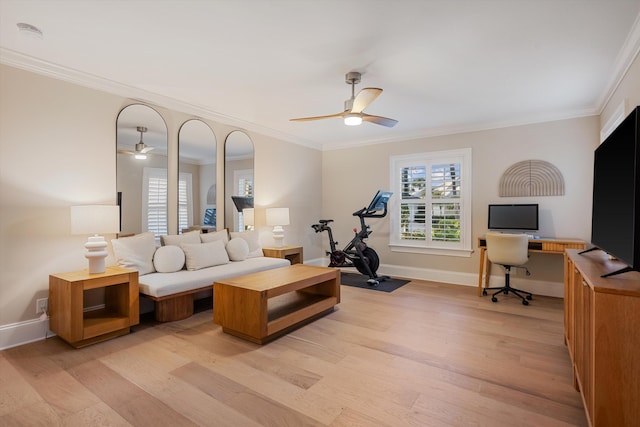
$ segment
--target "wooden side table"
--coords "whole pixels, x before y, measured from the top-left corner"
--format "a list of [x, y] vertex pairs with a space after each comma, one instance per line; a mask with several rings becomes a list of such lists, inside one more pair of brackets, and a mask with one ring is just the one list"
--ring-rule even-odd
[[[139, 296], [138, 271], [113, 266], [106, 268], [105, 273], [91, 274], [86, 270], [49, 275], [49, 303], [50, 329], [67, 342], [77, 348], [126, 334], [130, 332], [130, 327], [139, 323]], [[105, 308], [84, 312], [83, 301], [84, 291], [98, 288], [104, 288], [105, 294]]]
[[284, 246], [282, 247], [264, 247], [263, 250], [264, 255], [268, 257], [287, 259], [293, 264], [303, 264], [303, 247], [299, 246]]

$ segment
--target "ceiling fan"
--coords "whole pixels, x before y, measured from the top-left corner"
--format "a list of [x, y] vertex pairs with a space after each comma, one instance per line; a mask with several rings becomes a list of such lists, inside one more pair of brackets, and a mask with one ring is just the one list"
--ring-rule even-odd
[[367, 114], [362, 111], [379, 96], [383, 90], [379, 88], [364, 88], [355, 95], [355, 85], [361, 81], [361, 73], [357, 72], [348, 72], [345, 77], [346, 83], [351, 85], [351, 98], [344, 102], [344, 112], [329, 115], [290, 119], [290, 121], [308, 121], [332, 118], [343, 118], [345, 125], [355, 126], [360, 124], [365, 121], [388, 127], [392, 127], [399, 122], [389, 118]]
[[147, 154], [156, 147], [147, 146], [143, 141], [143, 134], [147, 131], [147, 127], [141, 126], [137, 126], [137, 131], [140, 132], [140, 140], [135, 146], [135, 151], [125, 150], [118, 150], [118, 153], [129, 154], [134, 155], [136, 159], [146, 159]]

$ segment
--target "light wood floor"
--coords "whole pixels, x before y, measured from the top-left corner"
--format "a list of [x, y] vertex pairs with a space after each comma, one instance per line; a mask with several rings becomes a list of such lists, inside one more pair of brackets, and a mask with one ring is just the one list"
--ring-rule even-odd
[[303, 426], [307, 425], [354, 426], [536, 426], [587, 425], [579, 394], [573, 389], [569, 356], [563, 343], [562, 300], [536, 296], [528, 308], [512, 298], [501, 297], [499, 303], [492, 303], [488, 297], [477, 298], [476, 288], [415, 281], [390, 294], [342, 286], [342, 302], [333, 313], [261, 347], [223, 333], [212, 321], [212, 309], [205, 309], [187, 320], [162, 324], [145, 321], [131, 334], [76, 351], [56, 337], [0, 352], [0, 426], [108, 425], [113, 426]]

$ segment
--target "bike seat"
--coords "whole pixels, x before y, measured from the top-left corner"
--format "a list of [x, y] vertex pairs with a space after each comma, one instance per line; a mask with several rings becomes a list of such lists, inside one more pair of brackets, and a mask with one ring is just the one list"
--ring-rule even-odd
[[319, 223], [323, 224], [327, 224], [334, 221], [335, 220], [330, 219], [328, 220], [319, 220]]

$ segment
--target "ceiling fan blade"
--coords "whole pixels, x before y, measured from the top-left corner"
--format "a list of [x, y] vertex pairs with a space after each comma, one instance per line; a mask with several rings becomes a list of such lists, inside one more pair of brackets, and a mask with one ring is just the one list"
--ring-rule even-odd
[[117, 153], [120, 154], [127, 154], [131, 155], [135, 154], [134, 151], [126, 150], [119, 149], [118, 151], [117, 149]]
[[399, 122], [396, 120], [384, 117], [372, 115], [367, 115], [369, 114], [362, 113], [362, 120], [384, 126], [389, 127], [393, 127]]
[[295, 118], [289, 120], [291, 121], [310, 121], [323, 119], [334, 118], [342, 117], [345, 113], [343, 111], [342, 113], [332, 114], [333, 115], [318, 116], [299, 118]]
[[139, 152], [144, 154], [150, 152], [152, 150], [156, 148], [154, 147], [148, 146], [144, 146], [146, 147], [144, 148]]
[[353, 102], [351, 113], [360, 113], [372, 102], [381, 94], [383, 90], [379, 88], [363, 88], [356, 96]]

